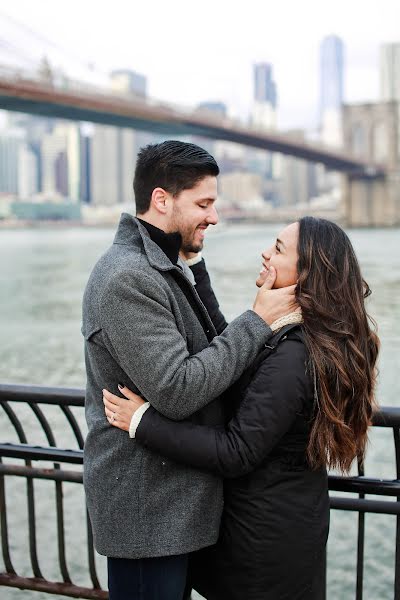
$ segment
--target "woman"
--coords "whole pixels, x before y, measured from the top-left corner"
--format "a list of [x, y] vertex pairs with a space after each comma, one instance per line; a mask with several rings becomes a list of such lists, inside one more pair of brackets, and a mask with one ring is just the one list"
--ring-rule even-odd
[[[363, 301], [371, 292], [363, 278], [349, 238], [339, 226], [325, 220], [306, 217], [284, 229], [273, 247], [262, 253], [264, 265], [256, 284], [261, 285], [266, 272], [273, 266], [277, 273], [275, 288], [297, 283], [297, 300], [302, 313], [292, 313], [272, 326], [277, 332], [252, 368], [227, 395], [232, 416], [223, 430], [189, 423], [168, 421], [150, 407], [143, 415], [135, 435], [138, 441], [174, 460], [213, 471], [226, 478], [224, 511], [217, 546], [198, 554], [193, 570], [194, 588], [211, 600], [275, 600], [316, 599], [320, 597], [320, 577], [329, 524], [329, 506], [326, 467], [348, 472], [354, 459], [363, 457], [374, 403], [375, 367], [378, 350], [378, 338], [371, 328]], [[129, 402], [104, 391], [106, 418], [115, 426], [128, 431], [132, 414], [144, 402], [126, 388], [120, 389]]]

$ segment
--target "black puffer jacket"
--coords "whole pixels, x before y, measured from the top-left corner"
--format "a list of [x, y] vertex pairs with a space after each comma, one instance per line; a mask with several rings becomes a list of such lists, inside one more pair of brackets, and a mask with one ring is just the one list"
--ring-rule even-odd
[[144, 414], [136, 435], [139, 441], [173, 460], [212, 471], [226, 478], [224, 511], [218, 545], [196, 554], [192, 562], [193, 586], [209, 600], [310, 600], [319, 598], [319, 575], [328, 533], [329, 505], [326, 470], [313, 471], [307, 466], [306, 455], [313, 409], [313, 383], [306, 367], [308, 356], [302, 337], [301, 328], [289, 332], [273, 350], [266, 349], [255, 372], [245, 375], [237, 388], [247, 387], [236, 413], [224, 428], [210, 428], [183, 421], [178, 423], [167, 420], [151, 408]]

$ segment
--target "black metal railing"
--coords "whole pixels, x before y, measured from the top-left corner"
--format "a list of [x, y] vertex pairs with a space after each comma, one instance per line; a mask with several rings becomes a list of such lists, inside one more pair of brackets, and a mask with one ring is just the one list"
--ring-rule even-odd
[[[0, 443], [0, 520], [3, 558], [5, 572], [0, 574], [0, 584], [18, 588], [40, 591], [77, 598], [100, 599], [108, 599], [108, 593], [101, 589], [96, 570], [95, 557], [90, 522], [86, 511], [87, 567], [93, 587], [84, 587], [73, 583], [67, 564], [66, 552], [63, 485], [66, 482], [83, 484], [83, 470], [72, 470], [64, 467], [72, 464], [83, 465], [83, 447], [84, 439], [77, 419], [71, 407], [79, 407], [81, 411], [84, 405], [84, 390], [52, 388], [18, 385], [0, 385], [0, 404], [15, 432], [19, 443]], [[34, 489], [34, 480], [45, 479], [54, 481], [56, 509], [58, 562], [61, 577], [61, 581], [48, 581], [43, 575], [38, 559], [36, 509]], [[26, 482], [29, 535], [29, 553], [33, 578], [18, 575], [12, 561], [9, 540], [5, 483], [5, 476], [25, 477]], [[76, 450], [62, 450], [57, 447], [53, 429], [43, 411], [43, 405], [53, 406], [58, 408], [72, 434], [76, 444]], [[48, 447], [33, 446], [28, 444], [28, 438], [21, 420], [13, 406], [17, 403], [27, 405], [34, 415], [47, 440]], [[53, 468], [40, 468], [32, 466], [32, 461], [53, 461]], [[4, 463], [3, 458], [21, 459], [26, 465]]]
[[[364, 572], [365, 526], [365, 513], [396, 515], [395, 563], [393, 600], [400, 600], [400, 436], [399, 432], [400, 424], [400, 408], [382, 406], [374, 415], [373, 423], [374, 427], [391, 428], [393, 433], [394, 452], [396, 471], [396, 479], [392, 480], [366, 477], [364, 473], [364, 463], [358, 463], [358, 477], [329, 476], [329, 492], [337, 491], [358, 494], [358, 498], [350, 497], [337, 497], [330, 493], [330, 503], [331, 509], [354, 511], [358, 512], [357, 549], [356, 600], [362, 600], [363, 596]], [[370, 499], [365, 498], [366, 494], [385, 497], [389, 496], [394, 497], [394, 501]]]
[[[62, 596], [107, 599], [109, 594], [101, 588], [97, 572], [90, 522], [86, 510], [86, 536], [87, 540], [86, 561], [91, 587], [74, 584], [67, 563], [66, 552], [63, 483], [82, 483], [84, 471], [68, 468], [68, 465], [83, 465], [83, 446], [84, 438], [77, 418], [71, 408], [78, 407], [81, 412], [84, 405], [84, 394], [82, 390], [18, 385], [0, 385], [0, 404], [17, 437], [18, 443], [0, 443], [0, 519], [3, 559], [6, 572], [0, 573], [0, 585], [46, 592]], [[363, 464], [358, 465], [358, 476], [350, 477], [329, 475], [331, 509], [358, 512], [356, 600], [363, 600], [364, 569], [365, 513], [376, 513], [396, 516], [396, 546], [393, 599], [400, 600], [400, 408], [381, 407], [374, 417], [374, 426], [393, 429], [394, 451], [396, 466], [396, 480], [365, 477]], [[55, 487], [58, 560], [61, 581], [49, 581], [43, 575], [38, 560], [36, 510], [34, 488], [34, 481], [43, 479], [53, 481]], [[23, 477], [26, 481], [29, 536], [29, 553], [32, 573], [31, 577], [18, 575], [12, 561], [9, 539], [5, 483], [7, 477]], [[46, 405], [56, 407], [64, 417], [76, 444], [76, 449], [62, 449], [57, 446], [53, 429], [42, 409]], [[13, 406], [18, 404], [30, 407], [49, 445], [30, 445], [21, 420]], [[32, 461], [49, 461], [53, 464], [52, 468], [32, 466]], [[366, 499], [366, 495], [393, 497], [394, 501], [375, 499]], [[358, 495], [341, 497], [333, 495], [335, 491]], [[24, 461], [25, 465], [10, 463], [9, 459]]]

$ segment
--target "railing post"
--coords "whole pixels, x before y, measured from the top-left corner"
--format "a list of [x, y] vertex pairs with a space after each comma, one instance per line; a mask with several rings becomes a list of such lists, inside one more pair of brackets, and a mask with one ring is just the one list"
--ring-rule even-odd
[[[394, 600], [400, 600], [400, 518], [398, 515], [396, 518], [396, 540], [395, 563], [394, 592]], [[393, 433], [395, 449], [396, 463], [396, 471], [397, 479], [400, 480], [400, 434], [398, 428], [394, 428]], [[397, 496], [397, 502], [400, 502], [400, 496]]]
[[[357, 568], [356, 591], [356, 600], [362, 600], [363, 596], [363, 586], [364, 564], [365, 530], [365, 511], [360, 511], [358, 515], [357, 549]], [[362, 461], [358, 461], [358, 476], [364, 476], [364, 466]], [[366, 494], [359, 493], [359, 498], [364, 499]]]

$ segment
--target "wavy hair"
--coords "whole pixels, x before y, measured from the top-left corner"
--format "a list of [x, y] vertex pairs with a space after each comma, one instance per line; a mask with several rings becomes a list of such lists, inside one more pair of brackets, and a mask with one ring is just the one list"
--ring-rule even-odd
[[315, 410], [307, 452], [310, 467], [317, 468], [324, 465], [348, 473], [354, 458], [362, 459], [365, 453], [368, 431], [375, 403], [374, 396], [376, 377], [376, 364], [379, 347], [379, 340], [375, 332], [375, 323], [366, 312], [365, 299], [372, 292], [362, 277], [358, 261], [348, 236], [338, 225], [324, 219], [305, 217], [299, 220], [297, 299], [303, 313], [305, 342], [309, 352], [311, 369], [315, 388]]

